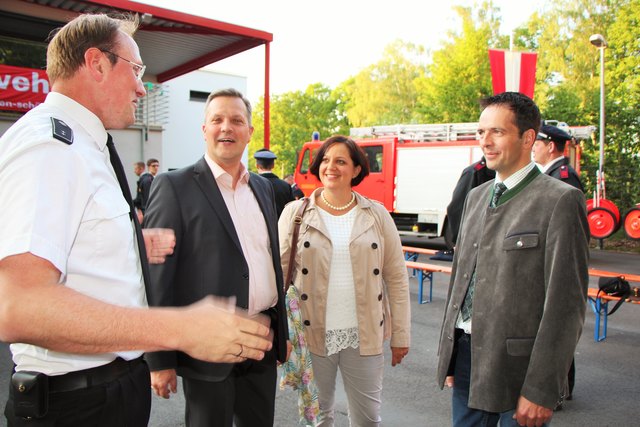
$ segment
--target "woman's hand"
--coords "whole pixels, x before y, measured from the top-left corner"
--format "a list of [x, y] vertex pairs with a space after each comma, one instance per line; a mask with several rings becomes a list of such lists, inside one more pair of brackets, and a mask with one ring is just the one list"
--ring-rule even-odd
[[409, 348], [410, 347], [391, 347], [392, 355], [392, 366], [396, 366], [396, 365], [401, 363], [402, 359], [408, 354]]

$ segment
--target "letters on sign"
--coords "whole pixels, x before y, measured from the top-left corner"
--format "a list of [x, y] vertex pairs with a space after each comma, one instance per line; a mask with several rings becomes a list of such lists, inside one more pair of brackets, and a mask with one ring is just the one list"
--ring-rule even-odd
[[25, 112], [43, 102], [50, 90], [50, 84], [45, 70], [18, 67], [0, 64], [0, 110], [22, 111]]

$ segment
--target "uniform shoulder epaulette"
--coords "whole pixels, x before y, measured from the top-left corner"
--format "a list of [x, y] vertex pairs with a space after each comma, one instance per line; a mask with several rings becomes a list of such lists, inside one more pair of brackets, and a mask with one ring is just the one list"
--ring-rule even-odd
[[481, 162], [476, 163], [474, 167], [475, 170], [478, 171], [484, 169], [486, 166], [486, 162], [482, 161], [479, 161]]
[[562, 165], [560, 168], [560, 178], [563, 179], [568, 179], [569, 177], [569, 171], [567, 166], [566, 165]]
[[52, 136], [60, 141], [64, 142], [65, 144], [72, 145], [74, 137], [72, 129], [63, 121], [57, 118], [51, 117], [52, 127]]

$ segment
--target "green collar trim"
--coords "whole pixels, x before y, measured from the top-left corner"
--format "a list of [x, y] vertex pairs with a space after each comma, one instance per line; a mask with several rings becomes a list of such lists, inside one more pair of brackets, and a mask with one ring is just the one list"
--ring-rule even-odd
[[[503, 204], [517, 195], [521, 191], [539, 175], [541, 174], [540, 169], [536, 166], [529, 172], [525, 178], [512, 189], [508, 189], [500, 198], [497, 204], [499, 206]], [[491, 197], [493, 197], [493, 191], [495, 191], [495, 184], [494, 189], [491, 193]]]

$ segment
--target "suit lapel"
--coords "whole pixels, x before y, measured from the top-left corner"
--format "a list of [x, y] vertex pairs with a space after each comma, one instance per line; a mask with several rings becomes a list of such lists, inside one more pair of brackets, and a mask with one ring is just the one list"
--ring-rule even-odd
[[194, 166], [194, 179], [211, 207], [218, 217], [224, 226], [231, 239], [237, 247], [241, 254], [243, 253], [241, 245], [231, 217], [226, 206], [226, 204], [215, 179], [203, 156]]

